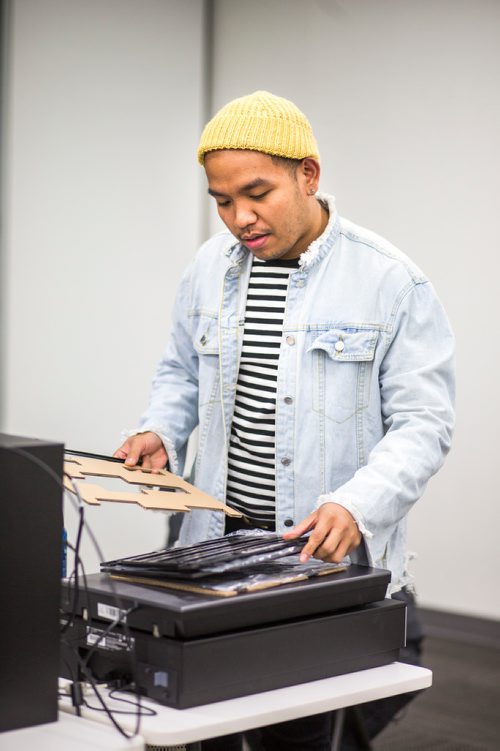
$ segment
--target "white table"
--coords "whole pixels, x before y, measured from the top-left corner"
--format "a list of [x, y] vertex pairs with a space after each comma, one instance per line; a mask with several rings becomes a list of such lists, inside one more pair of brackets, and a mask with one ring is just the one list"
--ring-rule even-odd
[[144, 751], [145, 743], [141, 735], [128, 740], [122, 736], [113, 728], [65, 713], [61, 713], [57, 722], [50, 723], [17, 730], [8, 731], [0, 734], [0, 748], [4, 751], [26, 751], [31, 748], [35, 751], [90, 751]]
[[[432, 672], [427, 669], [396, 662], [389, 665], [348, 674], [183, 710], [168, 708], [144, 698], [143, 705], [154, 709], [158, 714], [141, 718], [140, 733], [147, 744], [168, 746], [193, 742], [355, 705], [377, 699], [426, 688], [432, 684]], [[82, 716], [100, 722], [109, 724], [109, 720], [104, 713], [82, 708]], [[119, 715], [117, 719], [126, 730], [133, 730], [135, 726], [134, 716]], [[75, 711], [66, 698], [60, 701], [60, 709], [70, 712]], [[124, 708], [109, 699], [109, 707]], [[130, 698], [131, 694], [116, 694]]]

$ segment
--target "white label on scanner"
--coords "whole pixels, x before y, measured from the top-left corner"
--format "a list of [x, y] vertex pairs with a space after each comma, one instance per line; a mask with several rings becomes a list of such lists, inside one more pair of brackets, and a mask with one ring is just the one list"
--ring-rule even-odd
[[97, 608], [98, 617], [109, 621], [126, 622], [126, 615], [127, 611], [119, 609], [119, 608], [102, 603], [98, 603]]
[[86, 640], [88, 646], [93, 646], [97, 644], [97, 648], [113, 651], [120, 651], [124, 650], [129, 651], [133, 649], [135, 645], [135, 638], [129, 638], [123, 634], [111, 633], [106, 633], [105, 630], [101, 630], [88, 627]]

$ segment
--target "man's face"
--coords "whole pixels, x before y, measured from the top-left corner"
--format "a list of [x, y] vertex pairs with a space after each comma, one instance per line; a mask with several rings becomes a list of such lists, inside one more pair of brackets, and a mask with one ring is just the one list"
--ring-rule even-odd
[[295, 174], [282, 165], [274, 162], [269, 155], [249, 150], [222, 150], [208, 153], [205, 158], [205, 168], [208, 180], [209, 192], [216, 200], [219, 215], [232, 234], [256, 257], [263, 260], [297, 258], [318, 235], [318, 203], [311, 196], [309, 190], [317, 178], [311, 176], [304, 164], [314, 160], [303, 160]]

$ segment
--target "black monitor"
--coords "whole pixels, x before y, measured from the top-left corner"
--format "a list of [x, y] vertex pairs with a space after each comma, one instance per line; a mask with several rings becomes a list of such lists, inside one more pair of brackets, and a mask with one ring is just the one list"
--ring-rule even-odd
[[57, 688], [59, 661], [59, 617], [63, 515], [62, 504], [63, 444], [0, 434], [0, 732], [57, 720]]

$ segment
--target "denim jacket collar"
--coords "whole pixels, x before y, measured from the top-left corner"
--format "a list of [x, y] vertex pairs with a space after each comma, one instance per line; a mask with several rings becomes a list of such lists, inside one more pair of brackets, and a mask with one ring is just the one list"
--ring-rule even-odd
[[[324, 257], [332, 248], [338, 236], [340, 229], [340, 224], [338, 215], [335, 206], [335, 198], [329, 194], [317, 193], [316, 198], [329, 211], [329, 221], [323, 233], [311, 243], [307, 249], [299, 256], [299, 264], [301, 271], [306, 272], [316, 264], [321, 261]], [[231, 241], [222, 252], [231, 260], [233, 266], [242, 263], [249, 253], [248, 249], [231, 236]]]
[[324, 258], [333, 246], [338, 236], [340, 229], [340, 224], [337, 212], [335, 206], [335, 200], [334, 196], [317, 192], [316, 199], [329, 211], [329, 219], [326, 227], [322, 234], [315, 240], [310, 245], [299, 257], [299, 264], [302, 270], [306, 271]]

